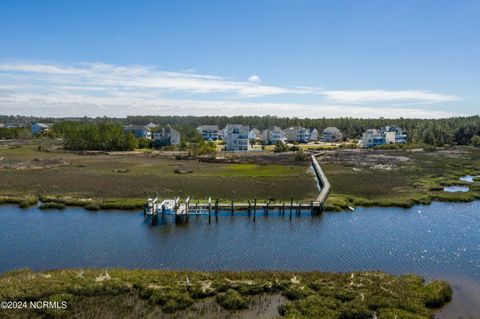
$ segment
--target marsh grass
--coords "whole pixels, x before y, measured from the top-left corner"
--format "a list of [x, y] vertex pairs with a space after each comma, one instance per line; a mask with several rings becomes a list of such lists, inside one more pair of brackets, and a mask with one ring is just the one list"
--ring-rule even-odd
[[[428, 204], [432, 201], [442, 201], [461, 202], [472, 201], [480, 198], [480, 181], [468, 182], [462, 181], [458, 178], [467, 175], [476, 176], [480, 169], [480, 150], [471, 148], [462, 148], [458, 147], [450, 150], [439, 150], [433, 153], [417, 152], [411, 153], [405, 150], [392, 150], [356, 152], [336, 152], [332, 155], [318, 158], [332, 186], [332, 191], [324, 207], [328, 210], [335, 211], [346, 210], [350, 206], [354, 207], [358, 206], [369, 207], [373, 206], [388, 207], [393, 206], [407, 208], [417, 204]], [[469, 186], [470, 191], [461, 194], [444, 192], [443, 187], [457, 185]]]
[[[105, 270], [80, 270], [59, 270], [44, 272], [33, 272], [29, 270], [20, 270], [8, 272], [0, 276], [0, 299], [5, 300], [66, 300], [69, 304], [68, 310], [40, 310], [35, 313], [41, 317], [55, 318], [85, 317], [108, 318], [115, 312], [115, 318], [141, 317], [146, 313], [156, 314], [162, 318], [184, 317], [188, 311], [190, 317], [199, 317], [208, 318], [211, 307], [203, 308], [201, 314], [196, 305], [200, 303], [215, 303], [227, 312], [246, 311], [269, 295], [283, 295], [289, 299], [280, 307], [279, 313], [287, 318], [372, 318], [374, 310], [385, 319], [395, 315], [399, 318], [415, 318], [424, 319], [431, 318], [436, 310], [450, 300], [452, 292], [450, 286], [446, 282], [435, 281], [425, 285], [422, 278], [413, 275], [395, 276], [377, 272], [336, 273], [304, 272], [194, 272], [186, 271], [109, 269]], [[21, 318], [34, 316], [29, 310], [22, 311], [0, 310], [0, 318]], [[110, 309], [115, 302], [121, 302], [114, 310]]]
[[[36, 145], [26, 145], [18, 149], [9, 149], [0, 145], [1, 155], [10, 163], [32, 163], [35, 158], [35, 166], [45, 162], [54, 157], [70, 164], [66, 166], [50, 167], [39, 169], [0, 169], [0, 194], [10, 194], [19, 197], [32, 194], [39, 197], [63, 197], [62, 201], [68, 206], [95, 206], [121, 209], [139, 207], [130, 201], [144, 200], [149, 196], [158, 194], [162, 197], [190, 196], [202, 201], [209, 197], [230, 200], [234, 196], [236, 200], [244, 200], [256, 198], [266, 200], [271, 198], [287, 200], [293, 197], [297, 200], [310, 200], [316, 196], [317, 191], [315, 181], [309, 169], [308, 162], [300, 163], [283, 159], [281, 164], [276, 163], [275, 159], [261, 159], [259, 163], [233, 164], [203, 162], [198, 160], [177, 160], [163, 156], [139, 153], [107, 155], [82, 155], [70, 153], [49, 153], [38, 151]], [[188, 170], [190, 174], [175, 174], [177, 168]], [[248, 161], [258, 161], [254, 155]], [[90, 199], [88, 203], [83, 202]]]
[[43, 203], [38, 207], [41, 209], [58, 209], [62, 210], [66, 207], [64, 203], [54, 202], [45, 202], [47, 203]]

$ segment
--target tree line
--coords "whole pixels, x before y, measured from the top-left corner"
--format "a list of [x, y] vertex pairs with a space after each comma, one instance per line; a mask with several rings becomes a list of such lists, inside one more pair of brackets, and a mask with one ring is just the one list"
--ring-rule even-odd
[[456, 117], [441, 119], [387, 119], [383, 118], [373, 119], [343, 118], [329, 118], [307, 119], [269, 116], [235, 116], [231, 117], [221, 116], [127, 116], [126, 123], [140, 125], [150, 123], [180, 125], [194, 127], [202, 125], [217, 125], [221, 128], [234, 123], [248, 125], [252, 128], [263, 130], [273, 126], [284, 128], [292, 126], [300, 126], [308, 128], [316, 128], [320, 132], [327, 127], [336, 127], [342, 131], [345, 139], [360, 139], [365, 130], [371, 128], [378, 128], [386, 126], [397, 126], [407, 133], [410, 143], [423, 144], [428, 144], [436, 146], [443, 146], [447, 144], [468, 145], [479, 139], [474, 136], [480, 136], [480, 116]]
[[[99, 147], [107, 147], [111, 145], [116, 146], [129, 144], [120, 137], [121, 125], [144, 125], [151, 122], [162, 126], [170, 125], [181, 132], [182, 142], [187, 143], [201, 143], [201, 139], [194, 129], [201, 125], [217, 125], [221, 128], [233, 123], [242, 124], [261, 130], [274, 126], [285, 128], [292, 126], [300, 126], [308, 128], [316, 128], [320, 132], [328, 126], [336, 127], [341, 130], [345, 139], [359, 139], [365, 130], [371, 128], [377, 128], [388, 125], [401, 127], [408, 135], [408, 142], [416, 144], [427, 144], [435, 146], [480, 144], [480, 116], [456, 117], [441, 119], [384, 119], [328, 118], [306, 119], [269, 116], [234, 116], [230, 117], [224, 116], [129, 116], [125, 118], [80, 118], [73, 122], [58, 118], [54, 119], [14, 116], [0, 116], [0, 122], [6, 123], [13, 121], [20, 122], [24, 121], [55, 122], [55, 128], [60, 126], [64, 123], [76, 123], [80, 126], [90, 124], [99, 126], [96, 130], [91, 127], [94, 132], [86, 133], [97, 137]], [[29, 135], [24, 130], [8, 129], [3, 128], [0, 132], [0, 138], [22, 138]], [[100, 141], [103, 131], [109, 131], [102, 127], [106, 123], [116, 126], [116, 135], [110, 131], [107, 135], [112, 134], [116, 136], [114, 140]], [[90, 137], [78, 144], [85, 145], [92, 142]], [[80, 128], [79, 128], [68, 134], [76, 134]]]
[[86, 150], [109, 151], [122, 151], [133, 150], [138, 147], [138, 140], [131, 134], [125, 134], [121, 125], [119, 124], [104, 122], [100, 123], [84, 122], [58, 122], [60, 123], [55, 123], [52, 129], [54, 135], [63, 137], [63, 145], [65, 149], [80, 151]]

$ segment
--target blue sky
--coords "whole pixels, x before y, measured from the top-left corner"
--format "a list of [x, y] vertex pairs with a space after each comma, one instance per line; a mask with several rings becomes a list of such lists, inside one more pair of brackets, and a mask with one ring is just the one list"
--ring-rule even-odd
[[0, 0], [0, 114], [27, 114], [50, 116], [122, 116], [134, 114], [183, 115], [266, 115], [309, 117], [336, 117], [343, 116], [366, 117], [443, 117], [457, 115], [478, 114], [480, 102], [480, 0], [444, 1], [409, 0], [405, 1], [304, 1], [300, 0], [212, 1], [26, 1]]

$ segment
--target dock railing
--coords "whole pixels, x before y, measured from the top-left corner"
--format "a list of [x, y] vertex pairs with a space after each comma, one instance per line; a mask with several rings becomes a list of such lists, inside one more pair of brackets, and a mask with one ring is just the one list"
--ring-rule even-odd
[[316, 202], [317, 202], [319, 206], [323, 207], [323, 205], [327, 198], [330, 192], [331, 188], [331, 186], [326, 176], [318, 162], [316, 158], [318, 156], [323, 155], [323, 151], [322, 153], [318, 153], [310, 155], [312, 163], [313, 168], [319, 184], [320, 186], [320, 192], [316, 198]]

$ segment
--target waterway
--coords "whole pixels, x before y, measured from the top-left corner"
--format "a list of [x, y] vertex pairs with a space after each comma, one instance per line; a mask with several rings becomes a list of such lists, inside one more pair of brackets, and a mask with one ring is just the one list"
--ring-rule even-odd
[[290, 220], [288, 210], [283, 217], [271, 210], [268, 217], [257, 211], [256, 223], [244, 212], [233, 217], [227, 212], [221, 213], [217, 223], [214, 217], [200, 216], [190, 217], [188, 223], [176, 223], [173, 216], [162, 217], [154, 227], [143, 217], [143, 212], [107, 211], [90, 212], [80, 208], [68, 208], [62, 211], [58, 210], [21, 209], [14, 206], [0, 206], [0, 272], [21, 268], [40, 270], [60, 268], [107, 267], [184, 269], [207, 270], [256, 270], [261, 269], [342, 271], [379, 270], [395, 274], [414, 273], [424, 276], [426, 280], [445, 279], [454, 287], [454, 299], [441, 313], [442, 318], [464, 318], [480, 314], [480, 201], [469, 203], [434, 203], [428, 206], [416, 206], [410, 209], [394, 208], [359, 208], [352, 212], [325, 212], [318, 216], [312, 216], [306, 212], [299, 217], [295, 216]]

